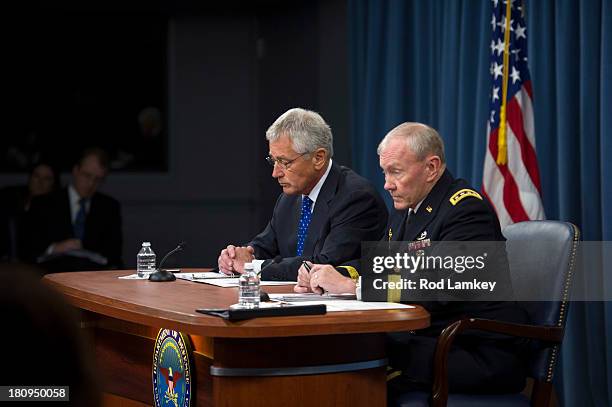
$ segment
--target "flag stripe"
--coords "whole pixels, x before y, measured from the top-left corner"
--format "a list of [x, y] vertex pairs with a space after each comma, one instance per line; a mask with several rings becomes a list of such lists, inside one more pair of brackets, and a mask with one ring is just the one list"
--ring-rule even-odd
[[529, 182], [534, 184], [538, 192], [541, 190], [539, 174], [537, 166], [537, 159], [535, 151], [532, 145], [528, 139], [523, 128], [523, 115], [519, 105], [517, 99], [513, 98], [508, 105], [508, 124], [517, 141], [520, 145], [518, 151], [514, 152], [521, 155], [523, 165], [528, 173], [530, 178]]
[[[513, 222], [519, 222], [529, 219], [523, 207], [519, 197], [519, 190], [512, 174], [508, 169], [507, 165], [496, 165], [503, 178], [503, 190], [502, 199], [503, 203]], [[489, 145], [489, 149], [494, 158], [496, 158], [498, 149], [497, 143], [498, 137], [498, 131], [496, 128], [491, 135]]]
[[506, 210], [504, 205], [500, 205], [496, 206], [492, 203], [496, 201], [492, 196], [492, 195], [488, 193], [483, 185], [482, 191], [483, 195], [491, 204], [496, 212], [497, 213], [500, 224], [511, 224], [512, 222], [510, 216]]
[[533, 100], [533, 96], [532, 85], [530, 80], [524, 82], [523, 86], [527, 92], [529, 96], [530, 99]]
[[524, 86], [519, 93], [516, 94], [515, 97], [521, 109], [524, 113], [523, 118], [523, 127], [528, 138], [534, 150], [536, 149], [535, 132], [533, 120], [533, 110], [532, 99], [529, 95]]
[[[491, 87], [490, 100], [490, 114], [487, 123], [487, 145], [483, 168], [483, 193], [492, 204], [503, 228], [514, 222], [545, 218], [541, 197], [541, 181], [537, 162], [533, 104], [533, 91], [527, 63], [527, 33], [522, 2], [493, 0], [493, 6], [491, 24], [492, 32], [490, 62]], [[497, 165], [501, 128], [505, 137], [505, 146], [502, 164]], [[510, 10], [510, 27], [503, 23], [508, 20], [508, 10]], [[504, 108], [505, 115], [503, 122], [501, 115]]]
[[511, 175], [517, 186], [517, 197], [520, 201], [527, 215], [527, 219], [538, 219], [534, 217], [538, 215], [541, 204], [539, 196], [539, 192], [532, 181], [529, 173], [524, 161], [516, 158], [521, 156], [521, 146], [516, 136], [510, 127], [507, 133], [508, 143], [508, 156], [516, 159], [508, 160], [507, 168]]
[[490, 202], [494, 208], [499, 218], [500, 224], [505, 225], [512, 223], [511, 218], [503, 204], [503, 177], [496, 164], [492, 155], [488, 153], [485, 156], [485, 163], [484, 174], [486, 175], [483, 180], [483, 184], [482, 189], [485, 196], [487, 196]]

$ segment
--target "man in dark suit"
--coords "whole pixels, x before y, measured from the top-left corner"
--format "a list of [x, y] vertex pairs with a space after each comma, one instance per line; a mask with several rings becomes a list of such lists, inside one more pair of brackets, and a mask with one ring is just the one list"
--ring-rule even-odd
[[[404, 123], [388, 133], [378, 147], [380, 165], [385, 175], [385, 188], [391, 195], [396, 210], [392, 213], [385, 240], [407, 242], [504, 241], [498, 219], [488, 203], [462, 179], [455, 179], [446, 168], [443, 141], [434, 129], [418, 123]], [[526, 313], [513, 301], [449, 301], [445, 300], [418, 302], [431, 313], [431, 327], [420, 331], [389, 335], [390, 364], [397, 372], [389, 383], [390, 394], [410, 389], [431, 389], [433, 358], [437, 337], [446, 326], [465, 317], [491, 318], [520, 323], [527, 322]], [[455, 341], [449, 355], [449, 386], [451, 392], [513, 392], [522, 390], [525, 379], [524, 364], [519, 354], [522, 344], [511, 338], [475, 332], [464, 334]], [[302, 267], [299, 271], [297, 292], [326, 290], [332, 293], [357, 292], [359, 277], [358, 262], [351, 262], [343, 267], [337, 269], [328, 265], [314, 265], [309, 273]], [[494, 257], [498, 279], [504, 290], [508, 289], [507, 261], [504, 251]], [[377, 300], [387, 301], [392, 298], [400, 299], [389, 290], [379, 290]], [[401, 299], [410, 301], [410, 290], [403, 290]], [[366, 276], [364, 270], [362, 284]]]
[[[98, 191], [99, 186], [108, 173], [108, 158], [104, 150], [93, 148], [84, 151], [79, 160], [72, 170], [72, 183], [66, 188], [33, 200], [28, 217], [28, 253], [31, 260], [45, 258], [50, 262], [42, 265], [57, 269], [65, 268], [78, 269], [104, 269], [120, 267], [122, 241], [120, 205], [116, 200]], [[96, 253], [102, 257], [91, 257], [86, 260], [77, 255], [82, 249]], [[60, 260], [61, 266], [53, 267]]]
[[312, 111], [296, 108], [283, 113], [267, 130], [266, 137], [269, 142], [269, 155], [266, 160], [273, 168], [272, 176], [277, 179], [283, 190], [276, 203], [272, 217], [266, 228], [249, 243], [241, 247], [230, 245], [221, 251], [218, 261], [220, 271], [225, 273], [242, 272], [245, 262], [253, 262], [256, 270], [261, 269], [261, 277], [265, 280], [295, 280], [302, 260], [338, 265], [360, 256], [361, 241], [379, 240], [387, 220], [387, 212], [383, 201], [370, 182], [349, 169], [332, 161], [333, 143], [331, 130], [320, 115]]

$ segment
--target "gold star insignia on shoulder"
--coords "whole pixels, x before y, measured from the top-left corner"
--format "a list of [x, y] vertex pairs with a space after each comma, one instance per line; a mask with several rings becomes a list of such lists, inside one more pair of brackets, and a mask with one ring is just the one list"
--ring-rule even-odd
[[452, 205], [454, 206], [458, 203], [465, 198], [470, 197], [474, 197], [478, 199], [482, 200], [482, 198], [480, 194], [475, 191], [471, 189], [461, 189], [452, 195], [449, 200]]

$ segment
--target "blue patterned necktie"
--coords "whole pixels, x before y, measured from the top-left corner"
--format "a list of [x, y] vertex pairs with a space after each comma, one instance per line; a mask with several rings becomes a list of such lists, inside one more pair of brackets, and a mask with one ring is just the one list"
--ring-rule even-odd
[[311, 209], [313, 201], [307, 196], [303, 196], [300, 219], [298, 227], [297, 242], [296, 255], [301, 256], [303, 252], [304, 245], [306, 238], [308, 230], [309, 225], [311, 220]]
[[77, 239], [83, 241], [85, 232], [85, 228], [86, 208], [87, 199], [81, 198], [79, 201], [79, 209], [76, 215], [73, 227], [74, 234]]

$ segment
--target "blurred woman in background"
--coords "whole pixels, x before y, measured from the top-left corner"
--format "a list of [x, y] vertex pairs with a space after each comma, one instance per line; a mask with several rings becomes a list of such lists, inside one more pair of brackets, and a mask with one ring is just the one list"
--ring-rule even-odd
[[25, 215], [29, 209], [33, 198], [39, 196], [52, 192], [60, 187], [59, 174], [56, 170], [53, 165], [45, 161], [40, 161], [30, 169], [27, 185], [11, 186], [3, 188], [0, 192], [0, 261], [13, 261], [19, 258], [19, 240], [21, 226]]

